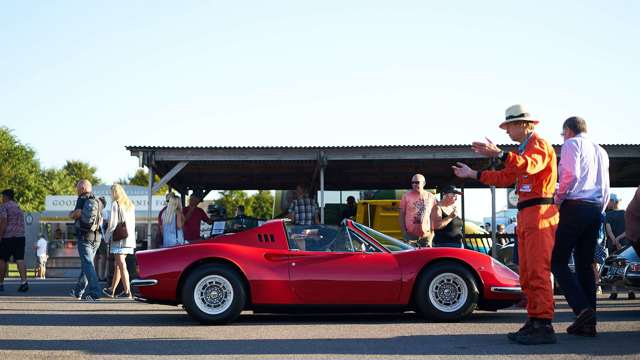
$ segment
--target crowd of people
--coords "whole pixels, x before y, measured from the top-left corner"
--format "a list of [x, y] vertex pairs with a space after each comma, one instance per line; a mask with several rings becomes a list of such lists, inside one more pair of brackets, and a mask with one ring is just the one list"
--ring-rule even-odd
[[[502, 164], [501, 169], [476, 170], [461, 162], [452, 166], [453, 174], [462, 179], [474, 179], [484, 184], [505, 187], [515, 184], [518, 197], [517, 235], [520, 282], [527, 301], [527, 320], [519, 330], [508, 334], [508, 339], [521, 344], [549, 344], [557, 341], [552, 323], [554, 312], [552, 273], [564, 291], [564, 295], [576, 318], [566, 331], [573, 335], [592, 337], [596, 335], [596, 290], [597, 264], [604, 259], [603, 253], [616, 251], [633, 241], [639, 241], [640, 187], [626, 214], [619, 208], [620, 198], [610, 193], [608, 153], [587, 135], [587, 122], [579, 117], [568, 117], [562, 125], [563, 144], [559, 163], [552, 145], [535, 131], [538, 120], [522, 105], [513, 105], [506, 110], [505, 118], [499, 125], [518, 146], [517, 151], [504, 151], [491, 141], [472, 143], [472, 149], [478, 154], [499, 160]], [[94, 301], [104, 296], [111, 298], [132, 298], [126, 259], [135, 249], [135, 207], [120, 184], [111, 186], [111, 206], [107, 211], [105, 198], [97, 198], [92, 192], [92, 184], [85, 179], [78, 181], [76, 206], [69, 216], [74, 222], [81, 271], [76, 285], [70, 292], [74, 298]], [[439, 188], [440, 199], [425, 189], [426, 179], [422, 174], [415, 174], [411, 180], [411, 189], [402, 196], [399, 209], [400, 230], [405, 241], [423, 247], [463, 247], [464, 221], [457, 215], [456, 202], [462, 192], [450, 184]], [[24, 261], [25, 236], [23, 216], [12, 189], [3, 190], [0, 211], [0, 291], [4, 291], [5, 263], [13, 257], [22, 281], [17, 291], [26, 292], [29, 288]], [[212, 224], [212, 219], [197, 205], [203, 200], [197, 193], [190, 196], [188, 206], [182, 209], [182, 201], [173, 193], [167, 193], [166, 204], [158, 218], [163, 248], [199, 240], [201, 222]], [[297, 186], [295, 199], [291, 203], [286, 216], [295, 224], [306, 225], [319, 224], [319, 208], [304, 186]], [[105, 256], [99, 257], [98, 273], [94, 261], [102, 243], [113, 256], [113, 275], [110, 286], [100, 289], [99, 279], [104, 279], [106, 271]], [[46, 277], [46, 239], [42, 238], [35, 245], [38, 261], [37, 276]], [[341, 219], [352, 217], [356, 211], [355, 198], [349, 197]], [[575, 265], [574, 273], [568, 268], [572, 257]], [[614, 287], [609, 299], [616, 299], [618, 295]], [[506, 233], [503, 225], [497, 229], [500, 234]], [[631, 291], [627, 298], [636, 298]]]

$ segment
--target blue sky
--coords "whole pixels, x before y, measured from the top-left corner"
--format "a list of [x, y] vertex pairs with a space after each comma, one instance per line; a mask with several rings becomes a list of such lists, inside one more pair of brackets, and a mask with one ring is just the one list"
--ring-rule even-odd
[[590, 136], [602, 143], [640, 143], [636, 128], [640, 100], [639, 37], [640, 3], [632, 1], [540, 1], [533, 3], [510, 1], [460, 1], [450, 4], [438, 1], [328, 1], [316, 2], [288, 1], [114, 1], [110, 2], [52, 1], [8, 1], [0, 3], [0, 124], [10, 127], [22, 141], [35, 147], [44, 166], [60, 166], [68, 159], [81, 159], [98, 167], [100, 176], [110, 182], [135, 172], [138, 161], [125, 151], [124, 145], [198, 145], [215, 146], [274, 145], [465, 144], [488, 136], [499, 144], [509, 139], [497, 126], [506, 106], [524, 102], [541, 121], [538, 132], [557, 144], [563, 119], [576, 114], [588, 119]]

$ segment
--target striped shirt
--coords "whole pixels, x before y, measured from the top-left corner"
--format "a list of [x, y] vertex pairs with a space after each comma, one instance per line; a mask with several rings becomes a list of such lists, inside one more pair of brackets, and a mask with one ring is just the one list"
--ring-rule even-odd
[[555, 196], [555, 203], [559, 205], [565, 200], [579, 200], [596, 203], [601, 206], [603, 214], [609, 200], [609, 158], [607, 152], [599, 145], [590, 140], [585, 134], [581, 133], [565, 141], [562, 146], [559, 167], [559, 186]]

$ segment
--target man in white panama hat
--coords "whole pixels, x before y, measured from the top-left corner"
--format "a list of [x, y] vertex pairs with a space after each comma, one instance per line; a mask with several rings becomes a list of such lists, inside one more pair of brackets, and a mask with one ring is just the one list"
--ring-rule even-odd
[[518, 332], [508, 334], [508, 339], [526, 345], [555, 343], [557, 341], [551, 321], [554, 313], [554, 304], [552, 284], [550, 279], [551, 255], [554, 243], [556, 228], [559, 220], [558, 211], [553, 202], [553, 197], [557, 180], [557, 167], [556, 154], [551, 144], [535, 133], [534, 129], [539, 120], [533, 118], [523, 105], [513, 105], [506, 110], [505, 119], [499, 126], [504, 129], [512, 140], [518, 142], [519, 146], [516, 152], [504, 152], [487, 138], [487, 142], [473, 142], [472, 147], [475, 152], [485, 156], [500, 158], [504, 163], [504, 169], [477, 171], [460, 162], [452, 168], [458, 177], [476, 179], [485, 184], [510, 188], [515, 182], [518, 195], [517, 233], [519, 242], [518, 253], [520, 265], [520, 280], [523, 291], [528, 299], [527, 306], [528, 320]]

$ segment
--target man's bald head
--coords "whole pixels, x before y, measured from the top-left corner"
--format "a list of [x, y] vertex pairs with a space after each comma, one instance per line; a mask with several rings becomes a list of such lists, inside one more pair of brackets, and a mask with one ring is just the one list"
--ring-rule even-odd
[[92, 190], [92, 185], [90, 181], [86, 179], [82, 179], [77, 182], [76, 187], [76, 188], [78, 195], [91, 192]]
[[411, 184], [412, 190], [420, 192], [422, 191], [426, 183], [425, 177], [421, 174], [416, 174], [412, 177]]

